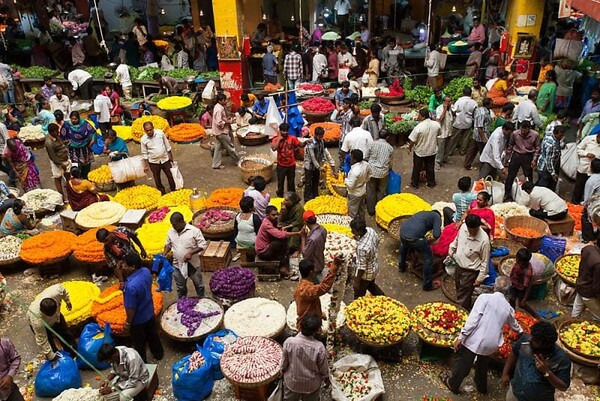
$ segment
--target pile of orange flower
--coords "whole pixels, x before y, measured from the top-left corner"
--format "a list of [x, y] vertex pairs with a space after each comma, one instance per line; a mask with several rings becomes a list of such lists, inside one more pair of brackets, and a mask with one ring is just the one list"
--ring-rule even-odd
[[[98, 324], [103, 327], [108, 322], [111, 328], [115, 334], [125, 334], [126, 312], [124, 302], [123, 292], [119, 288], [118, 283], [105, 289], [93, 303], [91, 314]], [[162, 293], [156, 291], [157, 286], [152, 284], [152, 294], [154, 309], [154, 314], [157, 318], [162, 311], [163, 303], [163, 298]]]
[[576, 205], [569, 202], [567, 202], [568, 208], [568, 213], [575, 221], [575, 230], [580, 230], [582, 229], [581, 222], [582, 215], [584, 207], [583, 205]]
[[274, 84], [268, 83], [264, 86], [264, 90], [267, 91], [277, 91], [281, 89], [283, 87], [279, 84]]
[[[502, 360], [507, 359], [512, 349], [512, 346], [515, 341], [519, 339], [520, 334], [512, 330], [509, 325], [504, 324], [502, 331], [504, 341], [503, 345], [500, 347], [495, 355], [499, 356]], [[531, 333], [531, 327], [538, 321], [530, 315], [526, 313], [519, 311], [515, 311], [515, 317], [517, 321], [525, 333]]]
[[217, 189], [210, 194], [206, 201], [205, 206], [206, 208], [213, 207], [226, 206], [235, 208], [239, 210], [239, 203], [243, 195], [244, 190], [240, 188], [235, 188], [223, 188]]
[[320, 123], [315, 123], [310, 126], [310, 137], [314, 136], [316, 128], [320, 127], [324, 129], [325, 133], [323, 138], [325, 142], [329, 142], [338, 141], [341, 136], [341, 128], [340, 124], [335, 123], [331, 122], [324, 122]]
[[166, 133], [169, 139], [175, 142], [190, 142], [198, 140], [205, 136], [205, 130], [203, 126], [197, 123], [183, 123], [174, 126], [167, 129]]
[[69, 256], [73, 249], [73, 245], [77, 237], [76, 235], [70, 232], [62, 230], [56, 230], [42, 233], [38, 235], [29, 238], [23, 241], [21, 248], [20, 255], [23, 261], [33, 264], [41, 264], [52, 260], [64, 258]]
[[515, 235], [522, 237], [529, 238], [538, 238], [542, 236], [540, 232], [534, 229], [522, 227], [516, 227], [511, 229], [510, 228], [510, 232]]
[[[73, 254], [76, 259], [82, 262], [96, 263], [105, 261], [104, 250], [104, 245], [96, 240], [96, 233], [101, 228], [96, 228], [85, 232], [84, 234], [78, 236], [74, 244]], [[106, 226], [105, 229], [112, 231], [117, 228], [114, 226]]]

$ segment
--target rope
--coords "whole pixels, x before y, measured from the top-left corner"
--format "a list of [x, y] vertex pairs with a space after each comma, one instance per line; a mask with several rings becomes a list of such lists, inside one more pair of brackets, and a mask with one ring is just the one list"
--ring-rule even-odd
[[96, 11], [96, 17], [98, 25], [97, 25], [100, 35], [101, 39], [100, 44], [108, 56], [109, 52], [108, 47], [107, 47], [103, 33], [101, 20], [100, 19], [100, 11], [98, 7], [97, 0], [94, 0], [94, 7]]

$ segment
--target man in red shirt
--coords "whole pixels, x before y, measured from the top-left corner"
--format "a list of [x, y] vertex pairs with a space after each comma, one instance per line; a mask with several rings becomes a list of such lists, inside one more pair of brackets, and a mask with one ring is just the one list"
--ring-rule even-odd
[[283, 197], [284, 193], [284, 182], [287, 177], [287, 192], [295, 192], [295, 168], [296, 166], [295, 153], [298, 148], [305, 146], [305, 143], [301, 143], [298, 138], [288, 135], [289, 125], [285, 122], [279, 125], [279, 135], [273, 139], [271, 146], [272, 150], [277, 152], [277, 168], [276, 172], [277, 176], [277, 197]]

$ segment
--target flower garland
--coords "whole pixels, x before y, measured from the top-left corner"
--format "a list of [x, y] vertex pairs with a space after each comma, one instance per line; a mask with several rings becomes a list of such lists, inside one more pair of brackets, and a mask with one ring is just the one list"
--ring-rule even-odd
[[13, 235], [9, 235], [4, 237], [0, 238], [0, 261], [12, 260], [19, 257], [22, 244], [23, 240]]
[[125, 141], [128, 141], [132, 139], [132, 126], [115, 125], [111, 127], [117, 134], [117, 138], [118, 137]]
[[110, 169], [107, 164], [102, 166], [89, 172], [88, 177], [89, 180], [96, 183], [107, 183], [113, 181], [113, 177]]
[[[115, 334], [125, 334], [126, 313], [124, 305], [124, 301], [123, 292], [119, 289], [119, 285], [117, 284], [107, 288], [98, 296], [94, 298], [91, 310], [91, 315], [100, 326], [104, 327], [107, 322], [110, 324], [111, 328]], [[163, 298], [162, 293], [156, 291], [158, 287], [153, 284], [151, 289], [155, 317], [159, 316], [162, 310], [163, 304]]]
[[315, 123], [310, 126], [309, 132], [311, 137], [314, 137], [316, 128], [320, 127], [324, 129], [325, 133], [323, 139], [325, 142], [329, 142], [338, 141], [341, 136], [341, 128], [340, 124], [331, 122], [324, 122], [320, 123]]
[[325, 168], [324, 177], [326, 185], [328, 190], [332, 196], [341, 198], [345, 200], [345, 197], [343, 197], [336, 191], [334, 187], [345, 187], [345, 178], [343, 172], [338, 172], [337, 175], [333, 175], [331, 170], [331, 166], [329, 164], [325, 164]]
[[182, 123], [167, 129], [166, 133], [169, 139], [175, 142], [193, 142], [205, 137], [205, 130], [203, 126], [197, 123]]
[[143, 116], [135, 120], [132, 125], [131, 134], [133, 140], [139, 143], [145, 132], [143, 128], [144, 123], [149, 122], [153, 124], [154, 128], [164, 131], [169, 128], [169, 124], [167, 120], [162, 117], [154, 115], [149, 116]]
[[304, 207], [305, 210], [310, 210], [317, 214], [321, 214], [334, 213], [346, 215], [348, 212], [347, 202], [345, 198], [339, 196], [325, 195], [321, 195], [307, 202]]
[[233, 188], [220, 188], [213, 191], [207, 199], [205, 206], [206, 208], [224, 206], [232, 207], [238, 209], [239, 209], [239, 203], [242, 198], [244, 190], [240, 188]]
[[424, 340], [441, 347], [450, 347], [466, 322], [468, 315], [464, 310], [449, 303], [441, 302], [432, 302], [419, 305], [414, 308], [411, 317], [414, 331]]
[[145, 221], [147, 223], [157, 223], [164, 222], [169, 223], [172, 215], [177, 212], [181, 213], [183, 215], [184, 221], [189, 222], [192, 220], [193, 216], [191, 209], [187, 206], [180, 206], [176, 207], [162, 207], [155, 210], [151, 212], [148, 216]]
[[391, 221], [397, 217], [406, 216], [411, 216], [422, 211], [431, 211], [431, 205], [416, 195], [410, 193], [390, 194], [376, 204], [376, 222], [386, 230]]
[[185, 206], [190, 207], [190, 197], [194, 191], [191, 189], [184, 188], [179, 190], [173, 191], [161, 196], [157, 203], [157, 207], [168, 207]]
[[333, 232], [328, 232], [324, 251], [325, 261], [327, 263], [333, 262], [336, 255], [341, 254], [349, 260], [354, 257], [356, 250], [356, 242], [353, 238], [339, 233]]
[[167, 237], [168, 232], [172, 227], [168, 221], [164, 221], [159, 223], [143, 224], [136, 232], [140, 241], [143, 245], [148, 255], [158, 254], [163, 252]]
[[86, 281], [69, 281], [61, 283], [68, 293], [73, 308], [69, 312], [64, 301], [61, 305], [61, 312], [63, 315], [68, 326], [75, 326], [86, 321], [91, 317], [92, 305], [93, 301], [100, 293], [99, 287], [94, 283]]
[[[105, 261], [104, 248], [104, 244], [100, 243], [96, 238], [96, 234], [100, 227], [87, 231], [76, 238], [74, 246], [73, 255], [78, 261], [90, 263], [97, 263]], [[104, 228], [109, 231], [113, 231], [117, 228], [114, 226], [105, 226]]]
[[191, 105], [193, 101], [189, 97], [181, 96], [171, 96], [161, 100], [157, 102], [157, 107], [162, 110], [177, 110], [185, 108]]
[[146, 185], [138, 185], [121, 190], [114, 196], [114, 201], [120, 203], [128, 209], [142, 209], [151, 210], [155, 208], [161, 196], [160, 190]]
[[338, 233], [346, 236], [350, 238], [354, 237], [353, 236], [351, 229], [349, 227], [336, 224], [322, 223], [324, 224], [319, 224], [324, 228], [325, 228], [328, 233]]
[[20, 255], [24, 262], [35, 264], [41, 264], [48, 261], [61, 259], [71, 255], [73, 245], [76, 239], [76, 235], [70, 232], [62, 230], [56, 230], [42, 233], [33, 237], [28, 238], [22, 243]]
[[555, 262], [555, 267], [556, 271], [563, 280], [572, 285], [575, 285], [577, 279], [579, 274], [579, 266], [581, 259], [581, 255], [577, 254], [571, 255], [566, 255]]
[[410, 329], [410, 313], [406, 306], [397, 300], [386, 296], [364, 296], [355, 300], [346, 307], [345, 311], [347, 327], [362, 339], [368, 342], [382, 345], [393, 344], [398, 342], [405, 338]]
[[101, 227], [106, 225], [115, 224], [119, 222], [126, 212], [126, 207], [119, 203], [111, 201], [106, 201], [102, 202], [96, 202], [79, 211], [75, 219], [76, 224], [87, 229]]

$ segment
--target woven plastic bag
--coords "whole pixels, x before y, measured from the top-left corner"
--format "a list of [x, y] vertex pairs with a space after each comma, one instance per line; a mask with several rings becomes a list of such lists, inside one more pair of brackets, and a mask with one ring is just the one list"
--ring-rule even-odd
[[55, 359], [51, 361], [47, 360], [43, 363], [36, 377], [34, 385], [36, 397], [56, 397], [65, 390], [72, 388], [78, 388], [82, 386], [82, 379], [76, 363], [72, 357], [59, 351]]
[[[78, 341], [77, 348], [78, 354], [85, 358], [85, 362], [81, 357], [76, 358], [77, 366], [81, 369], [90, 369], [93, 367], [100, 370], [108, 369], [111, 364], [100, 362], [97, 357], [97, 353], [103, 344], [110, 344], [115, 345], [115, 341], [112, 337], [112, 331], [108, 322], [106, 324], [104, 330], [97, 322], [86, 324], [83, 329]], [[89, 362], [93, 366], [88, 366]]]
[[358, 372], [366, 372], [368, 375], [368, 382], [371, 386], [371, 390], [368, 394], [361, 397], [352, 398], [353, 401], [371, 401], [375, 400], [381, 395], [385, 393], [385, 390], [380, 370], [374, 358], [368, 355], [360, 354], [352, 354], [342, 358], [333, 364], [331, 375], [332, 399], [338, 401], [349, 401], [350, 399], [344, 392], [336, 378], [340, 377], [345, 371], [354, 370]]
[[167, 258], [160, 254], [155, 254], [152, 266], [151, 272], [158, 273], [158, 287], [157, 292], [165, 291], [170, 292], [172, 291], [172, 275], [174, 270], [171, 264]]
[[223, 378], [220, 366], [220, 359], [226, 348], [227, 345], [228, 344], [218, 339], [228, 336], [233, 336], [236, 340], [238, 336], [232, 331], [227, 329], [223, 329], [215, 333], [208, 335], [203, 343], [203, 347], [206, 351], [210, 353], [211, 357], [212, 369], [213, 377], [215, 380], [219, 380]]
[[204, 364], [194, 371], [189, 372], [189, 361], [191, 354], [174, 363], [172, 367], [172, 380], [173, 394], [177, 401], [199, 401], [204, 399], [209, 396], [212, 391], [214, 384], [214, 380], [212, 376], [211, 361], [211, 357], [209, 353], [201, 347], [197, 345], [197, 351], [201, 353], [204, 360]]

